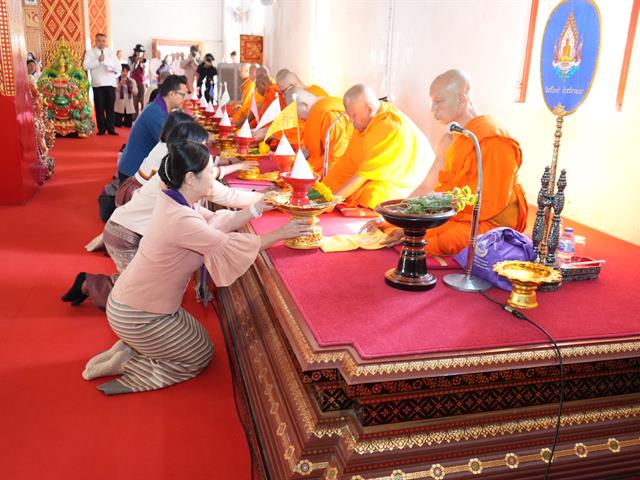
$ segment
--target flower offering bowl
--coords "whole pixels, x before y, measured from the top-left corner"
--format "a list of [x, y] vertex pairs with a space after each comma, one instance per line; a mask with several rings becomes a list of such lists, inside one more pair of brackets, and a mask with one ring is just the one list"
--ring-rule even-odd
[[378, 205], [375, 209], [387, 222], [404, 230], [403, 245], [397, 267], [389, 270], [385, 274], [385, 282], [391, 287], [403, 290], [416, 291], [425, 291], [434, 288], [436, 284], [436, 277], [427, 271], [426, 255], [424, 249], [427, 243], [425, 239], [426, 230], [440, 226], [458, 213], [453, 209], [431, 214], [407, 214], [399, 211], [399, 205], [403, 200], [389, 200]]
[[250, 137], [240, 137], [236, 134], [235, 136], [234, 134], [234, 141], [236, 145], [238, 148], [238, 154], [242, 155], [246, 155], [248, 152], [248, 148], [250, 144], [254, 141], [254, 139]]
[[296, 159], [296, 155], [279, 155], [273, 154], [273, 159], [277, 162], [279, 170], [284, 173], [287, 172], [291, 172]]
[[505, 261], [494, 264], [493, 269], [494, 271], [510, 280], [513, 288], [507, 302], [511, 307], [521, 309], [529, 309], [537, 307], [536, 290], [541, 284], [550, 283], [556, 283], [562, 281], [562, 276], [560, 272], [551, 267], [532, 262], [520, 261]]

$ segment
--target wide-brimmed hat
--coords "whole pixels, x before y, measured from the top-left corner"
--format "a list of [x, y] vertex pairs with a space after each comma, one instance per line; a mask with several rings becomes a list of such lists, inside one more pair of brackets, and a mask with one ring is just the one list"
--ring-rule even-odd
[[145, 50], [142, 44], [138, 44], [134, 47], [133, 51], [136, 52], [145, 52]]

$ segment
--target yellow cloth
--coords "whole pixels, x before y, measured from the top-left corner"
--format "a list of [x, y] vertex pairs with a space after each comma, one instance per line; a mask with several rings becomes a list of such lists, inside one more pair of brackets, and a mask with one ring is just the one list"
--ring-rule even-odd
[[380, 243], [389, 237], [379, 229], [374, 232], [370, 233], [336, 235], [323, 238], [323, 242], [320, 248], [324, 253], [338, 252], [355, 250], [359, 248], [367, 250], [374, 250], [386, 247]]
[[354, 131], [344, 155], [336, 161], [323, 183], [330, 187], [334, 192], [339, 190], [348, 180], [356, 174], [367, 179], [366, 183], [347, 199], [348, 204], [373, 208], [383, 201], [405, 198], [422, 183], [434, 159], [434, 153], [427, 138], [407, 116], [390, 103], [382, 102], [378, 111], [363, 132]]

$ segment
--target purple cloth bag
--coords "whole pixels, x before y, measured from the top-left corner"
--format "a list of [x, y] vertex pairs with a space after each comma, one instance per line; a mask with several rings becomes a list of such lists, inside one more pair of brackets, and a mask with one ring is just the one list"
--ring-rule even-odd
[[[477, 240], [472, 274], [488, 281], [493, 285], [507, 291], [511, 291], [511, 283], [505, 278], [493, 271], [493, 265], [498, 262], [506, 260], [534, 261], [535, 257], [531, 240], [523, 234], [507, 227], [499, 227], [479, 236]], [[466, 267], [468, 247], [453, 258], [463, 267]]]

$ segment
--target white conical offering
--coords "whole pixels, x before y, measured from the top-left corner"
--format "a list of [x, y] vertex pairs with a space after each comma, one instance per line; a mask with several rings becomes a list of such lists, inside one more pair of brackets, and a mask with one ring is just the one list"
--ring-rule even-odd
[[211, 102], [209, 102], [207, 103], [206, 112], [207, 112], [211, 113], [215, 111], [214, 110], [213, 106]]
[[194, 90], [191, 95], [190, 98], [192, 100], [198, 101], [196, 100], [198, 100], [198, 96], [196, 91]]
[[222, 118], [223, 116], [223, 112], [225, 109], [221, 106], [219, 105], [214, 115], [214, 118]]
[[231, 126], [231, 122], [225, 108], [222, 119], [220, 123], [220, 126], [229, 127]]
[[245, 121], [241, 127], [237, 134], [238, 137], [245, 138], [252, 138], [252, 135], [248, 120], [245, 120]]
[[200, 97], [200, 103], [201, 107], [206, 109], [206, 108], [208, 104], [206, 99], [205, 96], [201, 96], [203, 97]]
[[302, 179], [314, 179], [315, 177], [313, 172], [304, 155], [300, 149], [296, 155], [296, 159], [291, 173], [291, 178]]
[[283, 134], [281, 139], [275, 152], [274, 151], [274, 155], [283, 155], [281, 156], [295, 155], [295, 153], [287, 139], [286, 135]]

